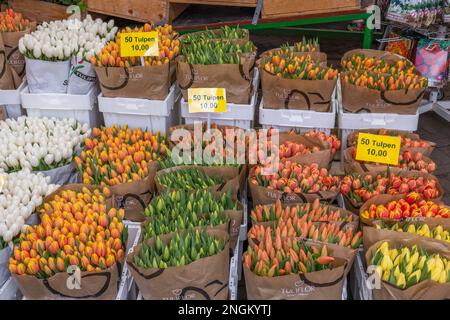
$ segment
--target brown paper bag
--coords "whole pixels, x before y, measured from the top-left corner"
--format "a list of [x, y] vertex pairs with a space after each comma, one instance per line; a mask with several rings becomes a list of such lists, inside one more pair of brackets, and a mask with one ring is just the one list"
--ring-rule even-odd
[[[393, 136], [400, 136], [404, 138], [408, 138], [414, 141], [420, 140], [419, 134], [411, 133], [406, 131], [394, 130], [382, 130], [389, 133], [380, 133], [380, 129], [366, 129], [362, 130], [357, 130], [349, 134], [347, 141], [347, 147], [357, 146], [358, 134], [360, 132], [375, 134], [379, 134]], [[412, 152], [422, 152], [425, 156], [429, 156], [432, 152], [436, 146], [436, 143], [427, 141], [430, 146], [423, 148], [418, 147], [416, 148], [404, 148], [402, 149], [409, 150]]]
[[268, 72], [261, 65], [260, 69], [262, 92], [264, 100], [264, 109], [282, 109], [311, 110], [321, 112], [329, 112], [331, 107], [331, 103], [333, 92], [335, 88], [337, 80], [311, 80], [287, 79], [279, 77]]
[[[372, 204], [377, 205], [381, 205], [381, 204], [385, 205], [391, 201], [397, 201], [406, 197], [406, 195], [394, 195], [382, 194], [384, 195], [379, 195], [372, 198], [367, 201], [363, 205], [360, 209], [360, 221], [364, 224], [369, 226], [373, 226], [373, 221], [380, 219], [367, 219], [361, 216], [361, 214], [369, 209]], [[445, 220], [450, 220], [450, 218], [433, 218], [418, 217], [403, 219], [409, 221], [414, 221], [426, 223], [429, 221], [438, 220], [442, 221]], [[390, 222], [394, 222], [399, 220], [391, 219], [383, 219], [383, 221]], [[443, 205], [443, 203], [439, 201], [432, 201], [440, 205]]]
[[[354, 85], [349, 83], [341, 82], [342, 92], [342, 104], [345, 111], [352, 113], [368, 112], [379, 113], [391, 113], [415, 115], [421, 102], [426, 89], [425, 88], [405, 90], [405, 89], [382, 91]], [[340, 75], [345, 76], [345, 72]]]
[[231, 192], [232, 199], [238, 199], [238, 193], [242, 188], [244, 179], [245, 181], [246, 171], [246, 167], [242, 166], [241, 168], [237, 167], [229, 166], [203, 166], [187, 165], [185, 166], [177, 166], [172, 168], [166, 169], [161, 170], [156, 173], [155, 179], [156, 189], [159, 194], [166, 192], [166, 188], [159, 184], [157, 177], [165, 174], [169, 172], [176, 171], [182, 169], [189, 169], [194, 168], [199, 170], [203, 172], [207, 175], [211, 177], [221, 177], [225, 179], [224, 183], [210, 187], [208, 190], [215, 192]]
[[0, 35], [3, 39], [6, 51], [7, 58], [7, 62], [11, 68], [13, 68], [21, 79], [25, 74], [25, 60], [23, 56], [20, 52], [18, 48], [18, 44], [20, 39], [26, 34], [30, 33], [32, 29], [30, 28], [23, 31], [13, 32], [1, 32]]
[[116, 263], [112, 267], [107, 270], [96, 272], [80, 272], [80, 289], [75, 288], [71, 289], [69, 285], [74, 284], [76, 273], [72, 275], [66, 272], [60, 272], [47, 279], [39, 279], [33, 276], [27, 275], [20, 275], [14, 274], [12, 275], [16, 282], [21, 292], [27, 299], [34, 300], [48, 300], [71, 299], [84, 299], [107, 300], [115, 300], [117, 295], [118, 282], [120, 278], [120, 272]]
[[12, 72], [10, 67], [7, 63], [8, 57], [7, 59], [6, 49], [3, 40], [3, 39], [0, 35], [0, 89], [3, 90], [12, 90], [16, 88], [14, 84], [14, 82]]
[[[437, 282], [430, 280], [419, 282], [419, 283], [406, 289], [401, 289], [392, 284], [385, 281], [381, 281], [381, 288], [372, 290], [373, 300], [437, 300], [450, 299], [450, 283], [440, 284]], [[426, 239], [399, 239], [395, 240], [388, 240], [389, 245], [398, 248], [402, 246], [409, 246], [416, 245], [420, 248], [424, 249], [429, 253], [438, 253], [442, 256], [450, 260], [450, 252], [448, 248], [442, 244], [425, 240]], [[383, 241], [379, 241], [372, 245], [366, 252], [365, 257], [366, 265], [370, 265], [371, 260], [376, 251]]]
[[171, 83], [171, 75], [174, 70], [174, 64], [167, 64], [144, 67], [145, 66], [136, 66], [127, 68], [113, 67], [94, 67], [99, 80], [102, 93], [105, 97], [115, 97], [134, 98], [156, 100], [163, 100], [167, 97]]
[[[134, 256], [138, 255], [141, 248], [141, 243], [131, 253], [127, 255], [127, 265], [145, 300], [208, 300], [212, 299], [217, 300], [226, 300], [228, 296], [229, 262], [229, 244], [227, 244], [224, 250], [216, 255], [198, 260], [182, 267], [171, 267], [164, 269], [144, 269], [136, 266], [133, 260]], [[228, 235], [224, 232], [219, 230], [207, 230], [207, 233], [216, 237], [221, 240], [228, 239]], [[162, 242], [165, 244], [169, 243], [174, 234], [169, 234], [161, 237]], [[154, 246], [154, 239], [147, 242], [150, 246]]]
[[226, 88], [226, 99], [227, 103], [244, 104], [249, 104], [253, 91], [253, 70], [255, 62], [255, 57], [256, 53], [246, 53], [241, 55], [241, 64], [217, 64], [211, 65], [189, 64], [185, 62], [185, 57], [181, 56], [177, 57], [177, 80], [183, 96], [184, 101], [188, 102], [188, 93], [187, 89], [192, 88]]
[[[450, 249], [450, 242], [445, 241], [418, 235], [406, 232], [400, 232], [391, 230], [383, 229], [384, 224], [391, 226], [397, 222], [400, 226], [404, 226], [408, 221], [402, 221], [396, 222], [392, 221], [386, 222], [382, 220], [372, 220], [372, 226], [363, 226], [363, 241], [364, 249], [366, 250], [375, 243], [382, 240], [415, 239], [422, 239], [428, 241], [440, 243], [444, 245]], [[431, 218], [427, 218], [426, 223], [431, 229], [441, 225], [444, 230], [450, 230], [450, 219]], [[383, 228], [378, 230], [376, 227], [377, 225]], [[420, 221], [421, 224], [426, 222]]]
[[[255, 274], [243, 265], [248, 300], [341, 300], [344, 280], [353, 263], [355, 255], [355, 250], [350, 249], [331, 244], [327, 244], [329, 255], [336, 258], [332, 269], [306, 273], [293, 274], [275, 277], [262, 277]], [[322, 244], [312, 241], [306, 241], [307, 244]]]

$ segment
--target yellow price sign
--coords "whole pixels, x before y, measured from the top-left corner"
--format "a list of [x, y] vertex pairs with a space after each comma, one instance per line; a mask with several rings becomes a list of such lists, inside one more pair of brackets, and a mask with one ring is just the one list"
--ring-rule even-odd
[[397, 137], [391, 136], [377, 135], [365, 133], [359, 133], [358, 138], [357, 150], [356, 155], [356, 160], [380, 163], [394, 165], [398, 165], [401, 143], [401, 139], [398, 135]]
[[227, 111], [226, 94], [225, 88], [188, 88], [188, 99], [189, 113], [212, 112], [216, 112], [218, 113]]
[[121, 33], [120, 42], [120, 53], [121, 57], [144, 56], [159, 56], [158, 37], [158, 31], [153, 31], [151, 32], [141, 32]]

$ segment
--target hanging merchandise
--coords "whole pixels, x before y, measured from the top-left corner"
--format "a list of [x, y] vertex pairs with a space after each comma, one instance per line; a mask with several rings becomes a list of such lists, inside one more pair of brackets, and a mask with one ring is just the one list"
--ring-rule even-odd
[[446, 0], [443, 9], [443, 19], [444, 23], [450, 23], [450, 1], [448, 0]]
[[441, 20], [444, 4], [444, 0], [391, 0], [391, 2], [386, 17], [389, 20], [410, 25], [414, 27], [429, 26]]
[[389, 34], [389, 39], [396, 39], [394, 40], [389, 41], [386, 45], [385, 50], [386, 51], [400, 55], [406, 58], [409, 58], [410, 52], [411, 46], [412, 48], [412, 43], [411, 39], [406, 38], [402, 37], [399, 34], [392, 32], [390, 33]]
[[25, 55], [27, 80], [30, 93], [62, 93], [85, 94], [95, 85], [95, 76], [91, 69], [84, 61], [88, 61], [99, 52], [106, 42], [114, 38], [117, 29], [112, 19], [107, 23], [98, 19], [94, 20], [88, 15], [86, 19], [82, 21], [76, 19], [46, 22], [39, 26], [35, 32], [25, 36], [19, 40], [19, 51]]
[[441, 87], [445, 84], [448, 74], [448, 51], [450, 47], [450, 41], [435, 40], [421, 39], [418, 44], [416, 54], [415, 64], [418, 70], [423, 76], [428, 78], [429, 86], [437, 87]]

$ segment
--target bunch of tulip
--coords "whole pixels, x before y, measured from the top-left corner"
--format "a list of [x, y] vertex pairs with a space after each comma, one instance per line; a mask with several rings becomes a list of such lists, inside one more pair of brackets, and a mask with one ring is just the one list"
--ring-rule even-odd
[[383, 229], [414, 234], [425, 237], [443, 241], [450, 242], [450, 234], [449, 230], [445, 230], [442, 225], [438, 225], [432, 228], [427, 223], [415, 222], [401, 222], [389, 223], [383, 222], [380, 224], [375, 224], [375, 227], [379, 230]]
[[388, 201], [388, 203], [379, 205], [371, 204], [368, 209], [361, 213], [361, 217], [367, 219], [393, 219], [398, 220], [408, 218], [450, 218], [450, 209], [444, 205], [439, 204], [429, 200], [428, 201], [421, 198], [420, 194], [414, 192], [404, 196], [406, 197], [399, 200]]
[[377, 73], [381, 73], [395, 75], [402, 73], [407, 75], [409, 74], [413, 75], [418, 73], [414, 65], [409, 60], [403, 59], [393, 62], [387, 61], [382, 58], [367, 57], [364, 53], [360, 53], [352, 56], [342, 62], [343, 71], [347, 71], [362, 70], [369, 71]]
[[171, 267], [178, 267], [187, 265], [195, 261], [218, 254], [224, 250], [227, 242], [208, 234], [204, 228], [200, 231], [198, 229], [186, 231], [178, 232], [171, 238], [170, 243], [164, 244], [158, 235], [155, 239], [155, 243], [152, 247], [146, 242], [143, 243], [138, 255], [134, 256], [134, 262], [137, 267], [148, 269], [153, 268], [164, 269]]
[[428, 84], [428, 79], [416, 74], [405, 74], [403, 73], [390, 75], [364, 71], [350, 71], [342, 75], [342, 82], [350, 84], [380, 91], [387, 91], [405, 89], [407, 90], [427, 88]]
[[181, 169], [167, 172], [156, 177], [155, 180], [162, 186], [168, 189], [181, 189], [188, 190], [205, 189], [225, 182], [224, 177], [211, 177], [206, 174], [198, 169], [194, 168], [187, 169]]
[[370, 264], [377, 267], [375, 270], [382, 280], [388, 282], [401, 289], [405, 289], [415, 285], [423, 281], [430, 280], [434, 281], [440, 284], [444, 284], [450, 281], [450, 261], [446, 258], [437, 253], [431, 254], [420, 248], [416, 245], [410, 246], [404, 246], [397, 248], [390, 246], [388, 242], [383, 242], [374, 254]]
[[18, 32], [27, 30], [31, 27], [30, 20], [23, 18], [22, 14], [16, 12], [12, 9], [9, 8], [4, 11], [0, 13], [0, 32]]
[[161, 136], [158, 131], [156, 135], [138, 128], [132, 130], [127, 125], [120, 127], [116, 126], [110, 127], [95, 128], [92, 130], [93, 138], [85, 138], [85, 145], [84, 149], [79, 156], [75, 157], [75, 162], [79, 171], [81, 172], [83, 183], [88, 184], [114, 186], [120, 184], [139, 180], [145, 178], [148, 174], [148, 165], [151, 161], [160, 159], [165, 156], [168, 149], [165, 136]]
[[45, 202], [39, 211], [41, 219], [40, 225], [28, 226], [25, 232], [20, 234], [19, 243], [14, 246], [13, 254], [9, 261], [9, 272], [21, 275], [29, 275], [44, 279], [61, 272], [66, 272], [69, 266], [77, 266], [83, 271], [92, 272], [105, 270], [111, 267], [117, 262], [122, 261], [124, 254], [124, 246], [127, 236], [127, 231], [122, 222], [125, 210], [112, 208], [107, 210], [106, 199], [112, 195], [108, 188], [90, 190], [83, 186], [82, 191], [62, 190], [52, 200]]

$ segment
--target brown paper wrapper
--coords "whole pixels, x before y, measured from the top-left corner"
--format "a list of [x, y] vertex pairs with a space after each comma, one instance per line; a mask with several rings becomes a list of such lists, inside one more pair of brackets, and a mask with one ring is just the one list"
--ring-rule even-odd
[[6, 51], [7, 58], [7, 62], [10, 67], [13, 68], [21, 79], [25, 74], [25, 58], [20, 52], [18, 48], [18, 44], [20, 39], [26, 34], [30, 33], [35, 26], [35, 22], [33, 27], [23, 31], [15, 32], [4, 32], [0, 33], [0, 35], [3, 39]]
[[[440, 196], [435, 199], [431, 199], [434, 201], [440, 201], [445, 192], [438, 180], [434, 175], [426, 173], [415, 171], [405, 171], [397, 170], [391, 171], [396, 168], [390, 168], [391, 172], [395, 172], [397, 176], [406, 177], [422, 177], [425, 179], [429, 179], [436, 180], [437, 184], [436, 187], [438, 191]], [[361, 206], [355, 206], [347, 195], [343, 195], [346, 210], [347, 209], [354, 213], [359, 214]], [[380, 173], [386, 173], [386, 170], [382, 170], [378, 172], [367, 173], [374, 178]]]
[[[335, 258], [334, 269], [317, 271], [304, 274], [303, 273], [274, 277], [262, 277], [255, 274], [243, 265], [247, 295], [248, 300], [341, 300], [344, 280], [353, 263], [355, 255], [355, 250], [350, 249], [331, 244], [327, 244], [329, 255]], [[310, 241], [306, 241], [307, 244], [317, 244], [317, 242]]]
[[[360, 132], [375, 134], [379, 134], [380, 129], [365, 129], [363, 130], [357, 130], [349, 134], [347, 140], [347, 147], [352, 147], [357, 145], [358, 135], [359, 131]], [[418, 134], [412, 133], [406, 131], [394, 130], [387, 130], [389, 136], [397, 135], [406, 138], [416, 141], [421, 139]], [[425, 156], [429, 156], [436, 147], [436, 143], [427, 141], [430, 145], [430, 147], [420, 148], [421, 147], [415, 148], [402, 148], [413, 152], [422, 152]]]
[[[366, 250], [375, 243], [379, 241], [384, 240], [415, 239], [422, 239], [427, 241], [436, 242], [442, 244], [450, 249], [450, 242], [422, 236], [406, 232], [400, 232], [391, 230], [383, 229], [377, 229], [375, 226], [383, 227], [385, 223], [391, 226], [397, 222], [400, 226], [403, 226], [408, 222], [404, 221], [395, 222], [391, 221], [389, 222], [385, 222], [382, 220], [374, 220], [371, 227], [367, 226], [363, 227], [363, 241], [364, 249]], [[450, 219], [432, 218], [427, 218], [426, 223], [431, 229], [441, 225], [444, 230], [450, 230]]]
[[233, 199], [238, 199], [238, 192], [243, 189], [245, 179], [246, 175], [246, 166], [237, 167], [231, 166], [210, 166], [212, 167], [205, 166], [187, 165], [185, 166], [178, 166], [171, 168], [161, 170], [156, 173], [155, 179], [156, 189], [159, 194], [167, 191], [167, 189], [161, 185], [159, 183], [156, 178], [169, 172], [176, 171], [182, 169], [191, 169], [195, 168], [203, 172], [207, 175], [211, 177], [221, 177], [225, 179], [224, 183], [217, 185], [208, 188], [209, 191], [225, 193], [230, 191]]
[[[344, 170], [346, 174], [356, 173], [361, 174], [371, 173], [375, 172], [386, 171], [389, 166], [388, 165], [371, 163], [362, 163], [354, 159], [352, 155], [352, 151], [353, 147], [344, 150]], [[398, 167], [390, 167], [391, 172], [419, 172], [421, 171], [402, 169]], [[423, 155], [423, 159], [427, 165], [433, 161], [429, 158]]]
[[[227, 244], [224, 250], [216, 255], [198, 260], [182, 267], [171, 267], [164, 269], [144, 269], [136, 266], [133, 261], [134, 256], [138, 255], [141, 248], [141, 243], [131, 253], [127, 255], [127, 265], [141, 293], [146, 300], [208, 300], [224, 300], [228, 298], [229, 262], [229, 244]], [[224, 232], [219, 230], [207, 230], [207, 233], [221, 239], [228, 239], [228, 235]], [[162, 242], [166, 245], [175, 234], [169, 234], [161, 237]], [[154, 246], [154, 239], [147, 242], [150, 246]]]
[[329, 112], [331, 108], [332, 95], [335, 88], [337, 80], [311, 80], [289, 79], [282, 78], [272, 74], [264, 70], [264, 66], [260, 66], [262, 92], [264, 100], [264, 109], [282, 109], [311, 110], [321, 112]]
[[175, 65], [171, 64], [167, 64], [144, 67], [145, 66], [138, 66], [126, 68], [114, 67], [94, 67], [98, 77], [102, 93], [106, 97], [115, 97], [134, 98], [154, 100], [163, 100], [168, 96], [171, 80]]
[[[342, 101], [343, 107], [346, 112], [355, 113], [367, 112], [372, 113], [390, 113], [416, 115], [416, 114], [426, 89], [423, 88], [406, 90], [404, 89], [384, 91], [380, 91], [347, 83], [341, 82], [342, 92]], [[340, 75], [345, 76], [345, 72]]]
[[[406, 195], [391, 195], [385, 194], [383, 195], [379, 195], [370, 199], [366, 202], [363, 205], [360, 209], [360, 220], [364, 225], [373, 226], [373, 221], [380, 219], [367, 219], [361, 216], [362, 213], [369, 209], [372, 204], [377, 205], [390, 203], [388, 202], [393, 201], [397, 201], [406, 197]], [[434, 218], [418, 217], [405, 219], [404, 220], [421, 222], [426, 223], [429, 221], [437, 220], [439, 221], [450, 220], [450, 218]], [[399, 222], [398, 220], [392, 219], [383, 219], [383, 221], [390, 222]], [[443, 203], [439, 201], [432, 201], [440, 205], [443, 205]]]
[[185, 57], [181, 56], [177, 57], [177, 80], [183, 96], [184, 101], [188, 101], [188, 88], [226, 88], [226, 97], [227, 103], [244, 104], [249, 104], [253, 90], [253, 70], [255, 62], [255, 53], [241, 55], [241, 64], [219, 64], [209, 65], [189, 64], [185, 62]]
[[58, 273], [47, 279], [39, 279], [33, 276], [12, 274], [21, 292], [27, 299], [34, 300], [78, 299], [112, 300], [116, 299], [117, 293], [118, 283], [120, 276], [120, 272], [116, 263], [110, 269], [98, 272], [80, 272], [81, 280], [80, 289], [69, 289], [68, 285], [73, 283], [72, 276], [65, 272]]
[[7, 58], [6, 49], [3, 40], [3, 39], [0, 35], [0, 89], [3, 90], [12, 90], [16, 88], [11, 68], [10, 67], [7, 63]]
[[[435, 300], [450, 299], [450, 283], [440, 284], [437, 282], [431, 280], [427, 280], [419, 283], [406, 289], [401, 289], [385, 281], [381, 281], [381, 288], [372, 290], [373, 300]], [[442, 256], [450, 260], [450, 252], [448, 248], [441, 243], [433, 242], [423, 239], [391, 239], [386, 241], [388, 241], [389, 245], [398, 248], [402, 246], [409, 246], [416, 245], [420, 248], [424, 249], [429, 253], [438, 253]], [[383, 241], [379, 241], [372, 245], [366, 252], [365, 257], [366, 265], [369, 265], [374, 254]]]

